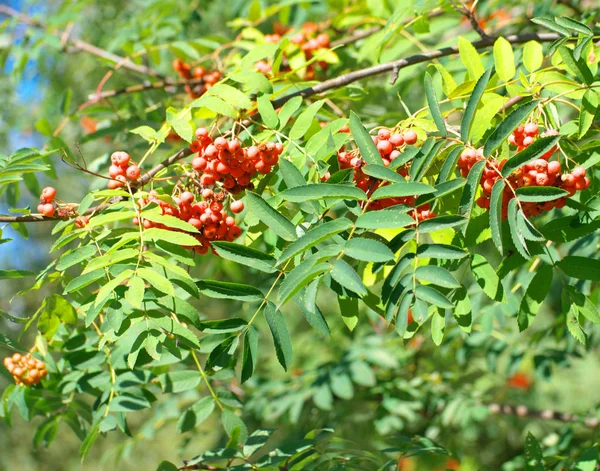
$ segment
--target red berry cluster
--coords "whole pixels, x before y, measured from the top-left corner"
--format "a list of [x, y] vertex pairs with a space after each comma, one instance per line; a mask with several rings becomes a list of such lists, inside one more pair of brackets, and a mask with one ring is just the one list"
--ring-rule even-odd
[[201, 66], [193, 67], [179, 59], [175, 59], [172, 64], [174, 70], [185, 80], [194, 80], [198, 82], [193, 85], [189, 84], [185, 86], [185, 90], [191, 98], [197, 98], [202, 95], [222, 78], [221, 72], [217, 70], [209, 71]]
[[[571, 173], [562, 174], [560, 161], [547, 161], [544, 157], [533, 161], [514, 171], [507, 179], [508, 183], [505, 187], [502, 199], [502, 219], [506, 218], [508, 214], [508, 205], [510, 200], [515, 197], [514, 190], [519, 187], [538, 186], [553, 186], [562, 188], [569, 192], [569, 197], [574, 195], [575, 191], [585, 189], [591, 184], [584, 168], [580, 167], [575, 168]], [[501, 177], [501, 170], [507, 160], [498, 161], [493, 159], [487, 159], [480, 183], [484, 194], [477, 199], [478, 206], [487, 210], [490, 206], [490, 199], [493, 186]], [[481, 149], [466, 148], [461, 154], [458, 161], [458, 166], [462, 175], [466, 177], [474, 164], [478, 161], [486, 160]], [[555, 208], [562, 208], [566, 202], [564, 197], [555, 200], [542, 203], [523, 202], [521, 205], [525, 216], [534, 216]]]
[[221, 136], [213, 139], [205, 128], [198, 128], [195, 134], [197, 140], [192, 142], [190, 149], [199, 155], [192, 160], [192, 168], [200, 174], [200, 182], [203, 187], [211, 187], [217, 182], [222, 182], [222, 186], [229, 192], [235, 194], [247, 188], [254, 189], [251, 180], [257, 173], [264, 174], [271, 172], [272, 167], [278, 163], [279, 157], [283, 151], [283, 144], [271, 142], [243, 147], [237, 139], [228, 140]]
[[[406, 145], [414, 145], [417, 141], [417, 133], [413, 130], [407, 130], [403, 132], [392, 132], [388, 129], [383, 128], [378, 131], [377, 136], [373, 136], [373, 140], [379, 152], [386, 167], [395, 159], [399, 157]], [[338, 154], [339, 169], [354, 168], [354, 179], [356, 186], [369, 195], [373, 193], [376, 189], [389, 183], [367, 175], [361, 169], [365, 164], [358, 150], [347, 152], [342, 150]], [[400, 204], [414, 206], [417, 198], [411, 195], [406, 197], [381, 199], [370, 204], [369, 209], [376, 210]], [[418, 221], [435, 217], [434, 213], [430, 212], [430, 204], [424, 204], [414, 209], [413, 217]], [[408, 165], [397, 168], [397, 173], [405, 177], [408, 175]]]
[[17, 385], [22, 384], [26, 386], [31, 386], [39, 383], [42, 378], [46, 377], [48, 373], [44, 362], [36, 359], [29, 353], [24, 356], [18, 353], [15, 353], [11, 356], [4, 358], [3, 363], [6, 368], [13, 377]]
[[[322, 49], [329, 48], [330, 44], [330, 36], [324, 33], [319, 33], [319, 27], [316, 23], [307, 22], [302, 27], [300, 31], [290, 37], [290, 42], [298, 47], [304, 52], [307, 62], [312, 58], [315, 51]], [[315, 70], [317, 65], [324, 70], [328, 67], [328, 62], [320, 61], [317, 63], [311, 63], [306, 68], [306, 79], [313, 79], [315, 75]], [[283, 35], [290, 30], [279, 27], [277, 33], [265, 35], [265, 42], [276, 44], [281, 40]], [[264, 74], [268, 75], [272, 73], [272, 69], [268, 62], [261, 60], [254, 65], [258, 71]], [[289, 65], [285, 64], [279, 69], [286, 72], [291, 70]]]
[[57, 208], [54, 202], [56, 195], [56, 189], [53, 187], [47, 187], [42, 190], [40, 197], [39, 204], [37, 208], [38, 212], [47, 217], [52, 217], [55, 213]]
[[111, 156], [111, 165], [109, 168], [109, 175], [112, 180], [109, 180], [108, 185], [108, 189], [116, 189], [122, 187], [127, 180], [133, 181], [137, 181], [141, 174], [140, 168], [135, 164], [131, 162], [130, 155], [123, 151], [116, 151]]
[[[235, 224], [235, 219], [224, 211], [223, 202], [226, 198], [226, 193], [220, 192], [215, 194], [212, 189], [204, 189], [202, 193], [203, 201], [196, 201], [196, 196], [188, 191], [182, 192], [179, 197], [174, 198], [176, 207], [158, 198], [158, 194], [155, 190], [150, 191], [147, 199], [138, 199], [138, 204], [142, 209], [151, 203], [155, 203], [162, 209], [162, 214], [176, 217], [189, 223], [201, 232], [191, 234], [200, 242], [200, 246], [188, 247], [199, 254], [206, 254], [210, 247], [210, 242], [216, 240], [223, 240], [232, 241], [241, 235], [241, 228]], [[152, 222], [143, 218], [141, 222], [146, 229], [154, 227], [170, 230], [177, 230], [158, 223]], [[235, 214], [242, 212], [244, 208], [243, 201], [231, 201], [229, 210]], [[133, 223], [139, 226], [140, 220], [135, 216]]]
[[[537, 124], [531, 122], [524, 125], [519, 125], [508, 138], [508, 142], [513, 146], [516, 146], [519, 153], [534, 142], [536, 137], [539, 133], [539, 128]], [[549, 160], [558, 149], [555, 145], [554, 147], [540, 157], [545, 160]], [[541, 135], [543, 137], [552, 136], [556, 136], [559, 134], [557, 130], [549, 129]]]

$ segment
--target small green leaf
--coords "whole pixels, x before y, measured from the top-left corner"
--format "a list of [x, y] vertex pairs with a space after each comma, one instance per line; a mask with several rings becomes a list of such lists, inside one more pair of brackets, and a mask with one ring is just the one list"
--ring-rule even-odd
[[280, 194], [285, 200], [295, 202], [301, 202], [313, 200], [319, 200], [327, 198], [353, 200], [366, 200], [367, 196], [365, 192], [355, 186], [339, 184], [330, 184], [323, 183], [319, 184], [309, 184], [287, 189]]
[[422, 281], [446, 288], [459, 288], [461, 285], [451, 273], [446, 268], [430, 265], [426, 265], [420, 266], [415, 270], [415, 277], [420, 281]]
[[364, 229], [396, 229], [405, 227], [414, 224], [415, 221], [412, 217], [405, 213], [397, 210], [379, 210], [365, 213], [358, 217], [356, 221], [356, 227]]
[[496, 301], [501, 302], [505, 302], [505, 296], [503, 287], [499, 278], [495, 271], [483, 256], [478, 254], [474, 254], [471, 264], [471, 268], [474, 276], [478, 284], [489, 298]]
[[491, 195], [489, 213], [489, 222], [492, 238], [494, 245], [500, 254], [503, 255], [502, 224], [502, 205], [505, 186], [505, 180], [499, 179], [493, 186]]
[[355, 237], [346, 242], [344, 249], [344, 253], [350, 257], [359, 260], [371, 262], [384, 262], [394, 259], [394, 254], [388, 247], [378, 240], [365, 238], [359, 238]]
[[215, 281], [213, 280], [202, 280], [196, 283], [201, 293], [211, 298], [236, 300], [250, 302], [255, 302], [262, 301], [264, 298], [263, 294], [259, 289], [249, 285], [236, 283]]
[[425, 75], [425, 88], [426, 96], [430, 112], [435, 123], [442, 136], [447, 136], [447, 131], [446, 127], [435, 92], [431, 75], [426, 72]]
[[469, 142], [472, 127], [475, 114], [490, 78], [493, 70], [489, 67], [478, 80], [468, 101], [461, 123], [461, 138], [464, 143]]
[[258, 359], [258, 348], [259, 334], [255, 327], [251, 325], [244, 335], [244, 341], [242, 362], [241, 381], [243, 383], [249, 379], [254, 373]]
[[418, 285], [415, 290], [415, 294], [417, 298], [435, 306], [445, 309], [453, 309], [454, 305], [448, 300], [448, 298], [438, 291], [430, 286]]
[[477, 80], [484, 72], [484, 68], [480, 57], [477, 51], [470, 41], [462, 37], [459, 37], [458, 44], [459, 53], [461, 62], [462, 62], [467, 70], [471, 80]]
[[[482, 175], [486, 164], [486, 160], [480, 160], [473, 165], [469, 172], [466, 183], [464, 187], [459, 206], [459, 213], [469, 221], [471, 217], [471, 214]], [[468, 225], [468, 221], [466, 226], [465, 224], [463, 231], [466, 231]]]
[[570, 255], [565, 257], [556, 264], [566, 275], [576, 279], [585, 280], [600, 281], [600, 259], [580, 256], [572, 256]]
[[553, 148], [557, 144], [561, 137], [560, 135], [555, 136], [541, 137], [529, 146], [509, 159], [503, 167], [501, 171], [503, 177], [507, 177], [514, 171], [526, 164], [540, 157]]
[[468, 252], [461, 248], [453, 245], [441, 244], [422, 244], [418, 246], [417, 253], [420, 258], [432, 258], [446, 260], [455, 260], [464, 258], [468, 256]]
[[274, 341], [277, 358], [282, 367], [287, 371], [291, 365], [292, 359], [292, 344], [290, 335], [286, 326], [284, 317], [282, 313], [276, 309], [272, 303], [268, 303], [265, 309], [265, 316]]
[[537, 203], [555, 200], [568, 195], [567, 191], [563, 189], [555, 187], [531, 186], [529, 187], [521, 187], [516, 189], [515, 192], [518, 198], [521, 202], [535, 202]]
[[140, 267], [142, 268], [138, 268], [137, 273], [140, 277], [147, 281], [151, 286], [164, 293], [171, 296], [175, 296], [174, 288], [171, 282], [166, 278], [162, 275], [150, 268]]
[[348, 263], [341, 259], [338, 259], [333, 264], [333, 268], [331, 271], [331, 277], [345, 288], [361, 296], [367, 295], [367, 290], [360, 277], [352, 267]]
[[289, 245], [282, 253], [277, 263], [280, 264], [292, 257], [299, 254], [320, 243], [336, 234], [340, 233], [352, 227], [353, 223], [349, 220], [345, 218], [338, 219], [329, 221], [312, 228], [301, 237]]
[[244, 266], [248, 266], [267, 273], [271, 273], [277, 270], [274, 266], [276, 261], [272, 256], [268, 255], [261, 251], [244, 245], [231, 242], [219, 241], [213, 241], [211, 245], [218, 255], [227, 260], [230, 260]]
[[269, 227], [277, 235], [285, 240], [290, 241], [297, 239], [295, 226], [286, 218], [270, 205], [260, 196], [255, 193], [246, 190], [246, 198], [248, 203], [249, 211], [253, 213], [256, 217]]
[[310, 105], [296, 118], [292, 127], [289, 134], [289, 138], [292, 140], [296, 140], [304, 137], [306, 133], [310, 127], [316, 114], [323, 105], [325, 100], [320, 100], [315, 102]]
[[529, 73], [534, 72], [540, 68], [543, 62], [544, 57], [542, 45], [538, 42], [533, 40], [526, 43], [523, 49], [523, 64]]
[[370, 135], [362, 123], [359, 117], [351, 110], [350, 115], [349, 125], [352, 136], [359, 148], [361, 157], [369, 164], [379, 165], [383, 165], [383, 161], [379, 152]]
[[551, 286], [553, 271], [552, 267], [548, 265], [543, 265], [537, 269], [536, 274], [529, 284], [521, 302], [517, 319], [520, 331], [524, 330], [530, 325], [546, 298]]
[[428, 233], [451, 228], [464, 225], [468, 220], [461, 216], [448, 215], [446, 216], [440, 216], [430, 219], [422, 221], [417, 225], [419, 232], [424, 233]]
[[270, 129], [276, 129], [279, 123], [279, 120], [271, 102], [266, 95], [260, 95], [257, 100], [258, 110], [265, 125]]
[[513, 49], [509, 41], [502, 37], [500, 37], [494, 42], [493, 53], [496, 72], [503, 82], [509, 82], [514, 76], [516, 71], [515, 67], [514, 54]]
[[411, 182], [409, 183], [397, 183], [383, 186], [377, 189], [372, 195], [370, 199], [374, 201], [376, 200], [390, 198], [397, 198], [409, 196], [415, 196], [423, 194], [435, 193], [436, 189], [426, 184]]

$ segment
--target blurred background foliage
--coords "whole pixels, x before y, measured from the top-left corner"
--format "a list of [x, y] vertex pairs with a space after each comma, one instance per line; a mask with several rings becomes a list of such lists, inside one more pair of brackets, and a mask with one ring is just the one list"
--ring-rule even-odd
[[[574, 457], [598, 440], [598, 432], [583, 424], [491, 413], [488, 403], [500, 403], [600, 417], [600, 345], [597, 326], [591, 331], [587, 350], [553, 323], [560, 305], [560, 289], [554, 289], [533, 327], [520, 335], [513, 315], [518, 298], [510, 292], [505, 306], [488, 306], [474, 293], [474, 331], [470, 336], [455, 327], [447, 332], [445, 342], [438, 348], [424, 331], [405, 344], [394, 332], [387, 332], [377, 316], [364, 312], [365, 320], [351, 333], [345, 327], [334, 298], [320, 301], [333, 335], [315, 344], [316, 333], [297, 315], [288, 316], [295, 356], [292, 374], [282, 372], [270, 348], [264, 348], [258, 374], [240, 389], [225, 372], [217, 381], [242, 397], [247, 428], [276, 428], [279, 437], [298, 437], [315, 428], [329, 427], [359, 450], [378, 450], [393, 445], [393, 435], [425, 436], [444, 446], [453, 458], [437, 455], [406, 463], [402, 469], [523, 470], [523, 448], [527, 431], [536, 435], [548, 456]], [[128, 131], [143, 124], [158, 128], [165, 119], [166, 108], [189, 101], [185, 93], [171, 89], [124, 95], [90, 106], [75, 115], [76, 106], [87, 101], [111, 65], [87, 53], [61, 45], [60, 39], [39, 29], [21, 27], [0, 33], [0, 57], [3, 68], [0, 84], [0, 145], [5, 155], [20, 147], [63, 148], [72, 159], [85, 160], [92, 171], [106, 168], [112, 150], [125, 148], [133, 155], [145, 153], [148, 143]], [[195, 38], [198, 58], [233, 39], [257, 5], [262, 10], [278, 2], [235, 0], [170, 0], [96, 1], [90, 0], [14, 2], [7, 5], [36, 17], [50, 28], [70, 31], [70, 35], [126, 57], [144, 49], [152, 52], [141, 59], [162, 75], [176, 79], [171, 64], [182, 42]], [[11, 428], [0, 422], [0, 469], [41, 470], [154, 469], [162, 459], [177, 463], [228, 441], [215, 417], [205, 421], [195, 432], [180, 435], [175, 431], [182, 407], [201, 396], [197, 390], [182, 395], [163, 395], [151, 412], [138, 413], [130, 419], [131, 438], [116, 432], [98, 440], [83, 465], [78, 454], [80, 441], [67, 426], [61, 426], [51, 447], [32, 446], [37, 422], [28, 423], [14, 412]], [[353, 100], [344, 108], [358, 110], [364, 122], [392, 124], [423, 105], [423, 65], [402, 70], [394, 86], [383, 76], [333, 92], [330, 96]], [[393, 0], [281, 2], [292, 6], [256, 24], [261, 31], [268, 34], [277, 18], [293, 26], [335, 17], [332, 29], [339, 38], [356, 28], [384, 24], [396, 5]], [[479, 3], [478, 14], [494, 32], [535, 30], [525, 17], [589, 13], [588, 20], [594, 18], [593, 1], [543, 1], [491, 0]], [[381, 55], [381, 63], [427, 48], [455, 44], [457, 33], [475, 41], [476, 35], [458, 14], [438, 17], [389, 43]], [[53, 258], [47, 251], [53, 240], [45, 223], [28, 226], [28, 239], [7, 226], [2, 234], [15, 240], [0, 246], [0, 266], [40, 272]], [[65, 165], [55, 156], [50, 161], [54, 168], [39, 184], [54, 183], [65, 201], [78, 201], [88, 190], [103, 184]], [[31, 315], [51, 291], [48, 286], [11, 299], [23, 282], [4, 280], [0, 283], [0, 307], [18, 316]], [[369, 40], [338, 51], [341, 60], [326, 72], [332, 77], [375, 61]], [[246, 276], [238, 265], [208, 256], [199, 269], [202, 277], [240, 281]], [[243, 304], [204, 299], [195, 305], [207, 318], [244, 317], [249, 308]], [[36, 204], [36, 184], [0, 201], [0, 210]], [[118, 89], [146, 79], [123, 68], [112, 75], [103, 89]], [[155, 163], [183, 144], [173, 140], [151, 157]], [[16, 337], [20, 326], [0, 318], [0, 331]], [[74, 114], [58, 138], [51, 136], [66, 114]], [[511, 287], [527, 283], [530, 272], [504, 282]], [[444, 64], [451, 73], [463, 73], [459, 62], [450, 60]], [[438, 3], [416, 0], [414, 9], [433, 7]], [[489, 240], [481, 250], [493, 259]], [[26, 346], [35, 341], [29, 332], [22, 340]], [[1, 376], [0, 388], [4, 389], [9, 381]], [[322, 391], [327, 383], [335, 396]], [[252, 283], [261, 288], [260, 278]]]

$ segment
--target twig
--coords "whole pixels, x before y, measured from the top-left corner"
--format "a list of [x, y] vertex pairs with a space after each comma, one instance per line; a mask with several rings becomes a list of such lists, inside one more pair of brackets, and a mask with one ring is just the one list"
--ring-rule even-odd
[[89, 95], [88, 100], [93, 101], [114, 97], [120, 95], [140, 92], [150, 90], [162, 89], [170, 87], [181, 87], [187, 85], [194, 85], [203, 83], [203, 79], [193, 79], [191, 80], [171, 81], [167, 80], [163, 81], [153, 82], [146, 81], [142, 83], [126, 87], [116, 90], [110, 90], [104, 91], [99, 94], [95, 93]]
[[165, 78], [153, 70], [145, 66], [136, 64], [129, 60], [100, 48], [82, 40], [71, 38], [68, 33], [49, 28], [44, 24], [29, 16], [21, 13], [5, 5], [0, 5], [0, 14], [2, 14], [16, 19], [22, 23], [41, 29], [62, 39], [64, 43], [73, 46], [78, 49], [111, 62], [116, 63], [121, 63], [121, 67], [125, 68], [138, 73], [161, 79]]
[[465, 6], [454, 0], [451, 0], [451, 4], [452, 4], [455, 10], [467, 18], [470, 23], [472, 27], [479, 35], [483, 39], [489, 39], [490, 37], [483, 29], [480, 25], [475, 15], [475, 4], [471, 7]]

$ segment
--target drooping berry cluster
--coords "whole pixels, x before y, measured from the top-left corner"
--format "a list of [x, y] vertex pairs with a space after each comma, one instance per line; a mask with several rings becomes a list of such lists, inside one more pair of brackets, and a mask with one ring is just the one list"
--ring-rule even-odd
[[[224, 208], [223, 203], [228, 196], [223, 192], [215, 193], [209, 188], [202, 190], [202, 197], [205, 201], [198, 201], [193, 193], [189, 191], [184, 191], [177, 197], [173, 198], [176, 204], [175, 206], [160, 199], [158, 193], [153, 190], [149, 192], [147, 199], [143, 198], [138, 200], [138, 204], [142, 209], [151, 203], [155, 203], [161, 208], [162, 214], [176, 217], [187, 222], [198, 229], [199, 233], [189, 233], [199, 241], [200, 245], [188, 248], [199, 254], [206, 254], [210, 247], [210, 242], [216, 240], [233, 241], [241, 235], [241, 228], [237, 226], [233, 217], [228, 215]], [[154, 227], [175, 231], [182, 231], [142, 218], [141, 222], [146, 229]], [[235, 214], [242, 212], [244, 208], [243, 201], [232, 201], [228, 207]], [[139, 226], [140, 220], [135, 216], [133, 223]]]
[[[298, 49], [304, 52], [306, 61], [310, 61], [316, 51], [329, 48], [330, 44], [330, 37], [325, 33], [319, 33], [319, 26], [311, 22], [306, 22], [302, 27], [300, 31], [290, 36], [290, 42], [293, 46], [290, 55], [294, 55]], [[265, 35], [265, 41], [269, 43], [275, 44], [280, 42], [284, 34], [288, 33], [290, 29], [279, 26], [274, 33]], [[316, 69], [319, 66], [323, 71], [328, 67], [328, 63], [323, 61], [307, 64], [305, 78], [310, 80], [314, 78]], [[257, 71], [269, 76], [272, 72], [272, 67], [268, 62], [261, 60], [255, 64]], [[284, 54], [285, 62], [279, 69], [288, 73], [291, 69]]]
[[198, 98], [202, 95], [222, 78], [221, 72], [217, 70], [210, 71], [201, 66], [193, 67], [179, 59], [175, 59], [172, 64], [174, 70], [185, 80], [194, 80], [194, 84], [189, 84], [185, 85], [185, 90], [191, 98]]
[[55, 214], [57, 207], [54, 202], [56, 195], [56, 189], [53, 187], [47, 187], [42, 190], [40, 197], [40, 201], [37, 208], [38, 212], [47, 217], [51, 217]]
[[228, 140], [221, 136], [213, 139], [205, 128], [198, 128], [195, 133], [197, 140], [192, 142], [190, 149], [199, 155], [192, 160], [192, 167], [200, 176], [200, 184], [204, 187], [210, 187], [221, 181], [223, 186], [228, 192], [235, 194], [247, 189], [253, 189], [252, 178], [258, 174], [268, 174], [279, 161], [279, 157], [283, 151], [283, 144], [271, 142], [243, 147], [237, 139]]
[[[390, 165], [392, 161], [401, 156], [406, 146], [415, 144], [418, 138], [416, 132], [410, 129], [403, 132], [392, 132], [388, 129], [383, 128], [378, 131], [377, 136], [373, 136], [373, 140], [379, 152], [386, 167]], [[389, 184], [389, 183], [365, 174], [361, 168], [367, 163], [362, 159], [358, 150], [347, 152], [342, 150], [338, 154], [339, 169], [354, 168], [354, 180], [357, 186], [370, 196], [376, 189]], [[372, 202], [369, 206], [369, 210], [377, 210], [400, 204], [414, 207], [416, 200], [415, 196], [394, 198], [386, 198]], [[413, 209], [410, 214], [418, 221], [435, 217], [434, 213], [430, 212], [430, 204], [425, 204]], [[399, 167], [396, 171], [405, 178], [408, 174], [409, 167], [405, 164]]]
[[[546, 161], [552, 155], [547, 153], [541, 158], [530, 162], [511, 173], [507, 178], [507, 182], [502, 197], [502, 219], [507, 218], [509, 201], [515, 197], [515, 190], [520, 187], [541, 186], [545, 187], [550, 186], [561, 188], [568, 192], [568, 197], [573, 196], [577, 190], [584, 190], [591, 184], [584, 168], [580, 167], [575, 168], [569, 173], [562, 173], [560, 161]], [[492, 190], [495, 183], [502, 178], [501, 171], [507, 160], [498, 161], [494, 159], [485, 159], [481, 149], [466, 148], [461, 154], [458, 161], [458, 166], [462, 175], [466, 177], [474, 164], [478, 161], [487, 160], [484, 169], [480, 182], [484, 194], [477, 199], [478, 206], [489, 210]], [[565, 198], [558, 199], [541, 203], [525, 202], [520, 203], [525, 216], [534, 216], [555, 208], [562, 208], [566, 203]]]
[[36, 359], [29, 353], [26, 355], [22, 355], [18, 353], [15, 353], [11, 356], [4, 358], [3, 364], [13, 377], [17, 385], [24, 384], [22, 385], [31, 386], [39, 383], [48, 373], [44, 362]]
[[111, 156], [111, 165], [109, 168], [109, 175], [112, 180], [109, 180], [107, 187], [110, 189], [116, 189], [122, 187], [127, 180], [136, 181], [140, 178], [141, 172], [139, 167], [131, 161], [130, 155], [123, 151], [116, 151]]

